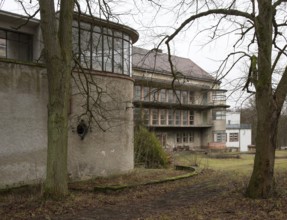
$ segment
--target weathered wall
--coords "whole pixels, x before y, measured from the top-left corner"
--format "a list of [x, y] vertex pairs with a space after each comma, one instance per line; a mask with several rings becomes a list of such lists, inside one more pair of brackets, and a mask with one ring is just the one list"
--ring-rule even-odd
[[[76, 131], [76, 127], [81, 119], [88, 123], [89, 118], [85, 114], [85, 97], [78, 93], [77, 87], [73, 84], [74, 94], [79, 94], [73, 96], [72, 106], [71, 106], [69, 142], [69, 169], [73, 170], [72, 177], [81, 179], [99, 175], [103, 176], [125, 172], [134, 168], [133, 151], [133, 110], [132, 106], [133, 90], [133, 81], [129, 78], [113, 74], [108, 77], [107, 74], [104, 75], [93, 76], [97, 86], [89, 85], [93, 94], [96, 88], [102, 90], [102, 95], [98, 96], [99, 103], [102, 109], [96, 109], [98, 116], [96, 120], [101, 125], [100, 129], [96, 122], [92, 124], [90, 130], [82, 141]], [[94, 102], [91, 99], [91, 104]]]
[[47, 110], [46, 106], [47, 100], [47, 77], [43, 68], [35, 66], [22, 65], [11, 63], [0, 62], [0, 126], [1, 130], [0, 135], [0, 185], [1, 187], [15, 183], [23, 183], [29, 180], [37, 180], [43, 178], [45, 171], [47, 137], [46, 132]]
[[[47, 89], [47, 77], [45, 69], [39, 66], [10, 63], [4, 61], [0, 63], [0, 124], [1, 128], [0, 137], [0, 188], [6, 187], [6, 185], [19, 185], [27, 183], [42, 181], [45, 176], [46, 168], [46, 158], [47, 136], [46, 132], [47, 114], [47, 102], [48, 98]], [[113, 77], [116, 75], [112, 75], [94, 77], [101, 87], [105, 89], [106, 95], [103, 99], [107, 112], [114, 117], [109, 118], [108, 130], [104, 132], [100, 130], [97, 126], [92, 125], [91, 132], [87, 133], [86, 137], [82, 141], [75, 131], [78, 121], [78, 117], [82, 112], [83, 99], [78, 95], [73, 96], [71, 106], [71, 116], [70, 114], [68, 165], [70, 177], [75, 179], [84, 178], [92, 176], [100, 176], [125, 172], [133, 169], [133, 114], [131, 106], [131, 102], [133, 93], [133, 81], [125, 77]]]

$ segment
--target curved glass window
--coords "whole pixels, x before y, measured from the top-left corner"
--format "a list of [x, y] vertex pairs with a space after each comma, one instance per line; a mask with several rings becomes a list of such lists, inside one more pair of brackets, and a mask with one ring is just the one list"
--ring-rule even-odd
[[83, 68], [91, 69], [99, 71], [109, 72], [127, 75], [131, 76], [131, 40], [129, 36], [119, 31], [112, 29], [104, 27], [98, 26], [94, 26], [90, 24], [81, 22], [79, 27], [79, 23], [76, 21], [74, 21], [73, 26], [73, 49], [74, 55]]

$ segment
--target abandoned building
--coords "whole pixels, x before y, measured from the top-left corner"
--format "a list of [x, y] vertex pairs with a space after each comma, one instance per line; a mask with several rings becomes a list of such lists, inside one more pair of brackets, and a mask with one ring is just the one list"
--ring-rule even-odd
[[218, 149], [225, 148], [226, 136], [226, 125], [225, 114], [227, 106], [226, 103], [226, 90], [220, 89], [220, 82], [198, 66], [189, 59], [175, 56], [171, 56], [173, 71], [171, 71], [171, 63], [169, 62], [168, 55], [157, 49], [149, 51], [141, 48], [133, 47], [133, 77], [135, 81], [134, 94], [134, 111], [135, 123], [147, 126], [150, 130], [155, 132], [162, 145], [166, 148], [171, 149], [194, 149], [203, 148]]
[[[75, 60], [75, 66], [71, 83], [72, 87], [70, 104], [68, 142], [68, 170], [70, 179], [82, 179], [94, 176], [103, 176], [127, 172], [134, 168], [133, 151], [133, 110], [132, 106], [134, 82], [132, 78], [131, 59], [132, 44], [138, 40], [138, 32], [126, 26], [97, 18], [84, 15], [75, 14], [73, 26], [73, 49]], [[1, 129], [0, 136], [0, 188], [44, 181], [46, 171], [48, 83], [45, 63], [41, 53], [43, 47], [39, 22], [37, 19], [30, 19], [28, 23], [18, 28], [22, 24], [27, 20], [21, 16], [0, 10], [0, 100], [1, 104], [0, 113], [0, 125]], [[94, 108], [87, 111], [87, 98]]]

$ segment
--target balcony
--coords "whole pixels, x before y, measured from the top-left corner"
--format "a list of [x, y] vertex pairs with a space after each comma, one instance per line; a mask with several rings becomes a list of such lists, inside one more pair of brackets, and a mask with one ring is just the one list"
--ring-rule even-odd
[[172, 109], [179, 109], [188, 110], [192, 109], [197, 110], [205, 110], [215, 108], [228, 108], [229, 106], [222, 102], [205, 102], [199, 101], [185, 104], [185, 103], [166, 102], [154, 101], [146, 101], [134, 100], [133, 103], [135, 107], [150, 108]]

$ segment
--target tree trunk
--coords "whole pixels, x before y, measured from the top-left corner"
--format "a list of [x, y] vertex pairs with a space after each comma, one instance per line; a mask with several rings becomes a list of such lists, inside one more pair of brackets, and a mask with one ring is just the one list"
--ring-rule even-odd
[[39, 0], [41, 19], [41, 28], [43, 37], [45, 56], [48, 78], [49, 97], [48, 110], [48, 139], [46, 179], [44, 189], [44, 193], [46, 197], [58, 198], [67, 195], [68, 191], [67, 164], [68, 121], [68, 107], [70, 95], [71, 66], [72, 60], [72, 26], [74, 1], [61, 0], [61, 5], [58, 19], [55, 10], [53, 0]]
[[254, 163], [253, 171], [247, 190], [247, 195], [252, 198], [267, 198], [271, 196], [273, 192], [274, 188], [274, 166], [275, 154], [277, 135], [277, 128], [279, 117], [275, 108], [270, 108], [266, 107], [266, 102], [272, 102], [270, 101], [266, 101], [267, 99], [262, 96], [257, 102], [257, 111], [258, 119], [257, 126], [256, 147], [256, 151]]
[[260, 0], [258, 3], [259, 13], [255, 20], [255, 28], [256, 38], [258, 42], [258, 73], [255, 72], [253, 76], [255, 82], [256, 94], [257, 123], [256, 142], [256, 153], [254, 163], [253, 171], [247, 190], [247, 196], [254, 198], [267, 198], [273, 193], [273, 182], [275, 151], [277, 134], [277, 127], [279, 115], [277, 113], [276, 101], [273, 97], [272, 88], [272, 69], [271, 65], [272, 47], [272, 35], [273, 31], [272, 20], [274, 11], [271, 0]]
[[45, 195], [51, 197], [55, 198], [64, 196], [68, 193], [67, 176], [67, 143], [68, 135], [67, 137], [68, 129], [68, 104], [70, 88], [70, 77], [71, 71], [64, 62], [60, 63], [55, 62], [51, 61], [46, 63], [54, 67], [49, 71], [54, 71], [51, 73], [47, 72], [49, 76], [53, 75], [49, 81], [49, 93], [48, 116], [48, 140], [47, 163], [47, 170], [45, 186]]

